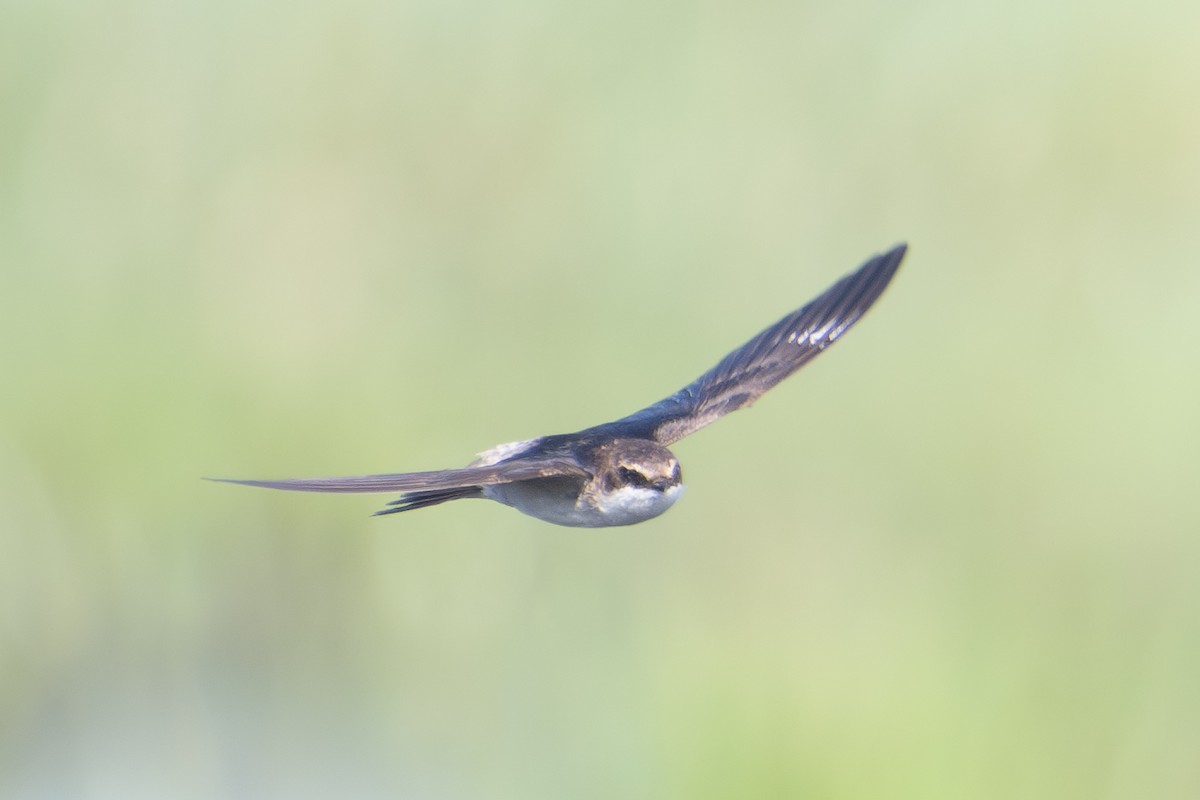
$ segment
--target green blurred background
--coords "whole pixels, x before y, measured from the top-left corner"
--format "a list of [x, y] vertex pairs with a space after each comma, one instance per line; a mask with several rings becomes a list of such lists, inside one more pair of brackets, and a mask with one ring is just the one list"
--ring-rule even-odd
[[[1200, 269], [1200, 4], [1047, 2], [777, 3], [340, 2], [2, 2], [0, 10], [0, 796], [7, 798], [884, 798], [1191, 798], [1200, 796]], [[397, 518], [368, 517], [387, 497], [287, 495], [205, 483], [200, 476], [278, 477], [438, 468], [462, 464], [486, 446], [610, 420], [679, 388], [727, 351], [877, 251], [905, 239], [913, 246], [896, 283], [843, 344], [757, 404], [677, 446], [691, 490], [667, 516], [630, 529], [558, 529], [490, 503], [461, 503]]]

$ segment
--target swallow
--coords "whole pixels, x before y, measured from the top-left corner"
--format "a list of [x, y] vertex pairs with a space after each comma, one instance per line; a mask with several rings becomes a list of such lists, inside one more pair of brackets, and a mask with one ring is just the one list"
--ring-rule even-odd
[[401, 496], [375, 515], [395, 514], [467, 498], [491, 499], [546, 522], [571, 527], [602, 527], [632, 525], [661, 515], [677, 501], [684, 489], [679, 461], [667, 447], [737, 409], [746, 407], [842, 337], [878, 299], [893, 278], [906, 252], [905, 243], [874, 256], [807, 304], [776, 322], [724, 357], [717, 365], [674, 394], [623, 418], [575, 432], [498, 445], [482, 453], [466, 467], [433, 471], [344, 477], [268, 480], [212, 479], [223, 482], [282, 490], [343, 493], [400, 492]]

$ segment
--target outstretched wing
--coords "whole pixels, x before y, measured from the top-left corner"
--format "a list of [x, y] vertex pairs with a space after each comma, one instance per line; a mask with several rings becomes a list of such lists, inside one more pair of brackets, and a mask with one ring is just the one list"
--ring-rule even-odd
[[619, 420], [599, 427], [615, 429], [625, 435], [647, 437], [668, 445], [708, 425], [722, 416], [747, 405], [794, 372], [842, 336], [875, 302], [890, 282], [906, 252], [906, 244], [900, 244], [888, 252], [874, 256], [856, 271], [844, 277], [811, 302], [760, 333], [689, 385], [661, 401]]
[[214, 478], [209, 480], [258, 487], [294, 491], [343, 493], [402, 492], [440, 491], [468, 487], [479, 487], [547, 477], [590, 477], [588, 473], [573, 459], [563, 456], [541, 457], [534, 456], [488, 465], [435, 471], [344, 477], [268, 480], [253, 480]]

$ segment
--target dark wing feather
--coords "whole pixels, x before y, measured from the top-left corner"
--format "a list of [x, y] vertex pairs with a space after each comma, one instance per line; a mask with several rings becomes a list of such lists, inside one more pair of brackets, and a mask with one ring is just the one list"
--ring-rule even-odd
[[844, 277], [817, 298], [760, 333], [689, 385], [662, 401], [600, 428], [612, 428], [624, 435], [652, 438], [666, 446], [706, 426], [725, 414], [747, 405], [797, 370], [843, 335], [875, 302], [891, 280], [906, 252], [906, 245], [902, 244], [885, 253], [874, 256], [855, 272]]
[[438, 491], [467, 487], [503, 484], [517, 481], [549, 477], [589, 477], [588, 473], [568, 456], [538, 457], [534, 456], [488, 465], [436, 471], [345, 477], [267, 480], [211, 479], [222, 482], [266, 488], [295, 491], [349, 493]]

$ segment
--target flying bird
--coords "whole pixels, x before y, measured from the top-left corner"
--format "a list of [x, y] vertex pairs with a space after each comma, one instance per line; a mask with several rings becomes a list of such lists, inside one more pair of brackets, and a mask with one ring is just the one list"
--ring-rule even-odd
[[755, 400], [839, 339], [877, 300], [896, 273], [907, 248], [902, 244], [875, 256], [808, 303], [759, 333], [694, 381], [668, 397], [623, 418], [569, 434], [550, 435], [492, 447], [465, 468], [349, 477], [269, 480], [213, 479], [230, 483], [284, 490], [315, 492], [399, 492], [403, 494], [376, 515], [404, 512], [466, 498], [488, 498], [550, 523], [576, 527], [626, 526], [656, 517], [672, 506], [683, 492], [680, 464], [668, 446]]

